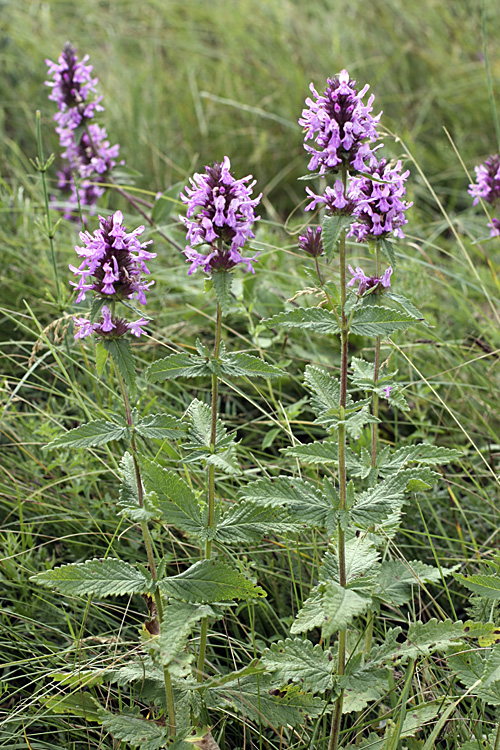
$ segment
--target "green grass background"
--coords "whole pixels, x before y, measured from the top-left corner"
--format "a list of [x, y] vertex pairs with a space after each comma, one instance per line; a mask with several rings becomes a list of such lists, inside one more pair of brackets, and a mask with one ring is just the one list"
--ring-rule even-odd
[[[410, 3], [400, 0], [287, 2], [283, 0], [221, 2], [111, 2], [5, 2], [0, 3], [0, 286], [1, 405], [0, 532], [4, 553], [0, 566], [0, 590], [7, 603], [0, 617], [1, 709], [0, 747], [47, 748], [112, 747], [82, 720], [51, 713], [43, 700], [54, 691], [53, 674], [89, 659], [95, 666], [120, 657], [109, 647], [118, 631], [133, 644], [143, 612], [114, 603], [87, 606], [32, 587], [28, 575], [56, 562], [78, 560], [112, 551], [129, 559], [143, 559], [138, 535], [133, 528], [116, 527], [117, 458], [110, 452], [44, 455], [40, 448], [54, 435], [107, 408], [117, 408], [111, 384], [94, 380], [92, 348], [75, 346], [63, 333], [68, 319], [58, 306], [43, 217], [40, 178], [29, 161], [36, 155], [35, 109], [41, 110], [45, 154], [59, 151], [52, 121], [54, 106], [47, 98], [45, 57], [56, 60], [66, 39], [91, 58], [106, 110], [101, 119], [135, 177], [136, 187], [156, 194], [227, 153], [238, 176], [252, 172], [264, 194], [256, 246], [261, 252], [255, 277], [241, 275], [234, 287], [242, 306], [227, 318], [225, 336], [229, 346], [266, 352], [271, 362], [286, 361], [290, 378], [273, 391], [223, 388], [221, 411], [242, 440], [242, 457], [247, 479], [263, 461], [273, 472], [285, 467], [279, 448], [289, 444], [290, 423], [298, 436], [314, 434], [301, 418], [301, 371], [306, 360], [335, 366], [339, 354], [328, 341], [298, 333], [286, 341], [261, 327], [260, 320], [282, 309], [286, 299], [308, 284], [297, 249], [296, 232], [305, 219], [301, 205], [307, 161], [297, 123], [311, 80], [319, 90], [327, 77], [346, 67], [361, 87], [369, 82], [387, 131], [386, 150], [411, 168], [407, 238], [398, 248], [397, 287], [421, 308], [433, 327], [397, 337], [390, 365], [398, 367], [413, 409], [409, 415], [386, 414], [383, 440], [425, 439], [464, 448], [464, 462], [445, 473], [442, 484], [408, 511], [396, 548], [407, 556], [450, 565], [492, 555], [498, 546], [499, 376], [499, 241], [489, 241], [484, 212], [471, 208], [466, 171], [498, 149], [484, 59], [480, 1]], [[154, 317], [153, 336], [137, 350], [144, 364], [168, 347], [212, 339], [214, 308], [198, 276], [188, 279], [184, 260], [153, 231], [157, 254], [149, 313]], [[230, 624], [234, 648], [250, 637], [260, 645], [285, 634], [297, 597], [305, 599], [299, 550], [279, 550], [270, 542], [248, 554], [272, 595], [272, 606], [260, 613], [255, 631], [243, 618]], [[140, 406], [149, 411], [155, 404], [181, 414], [193, 395], [206, 396], [204, 384], [149, 389]], [[491, 77], [497, 93], [500, 79], [500, 14], [495, 0], [486, 0], [485, 11]], [[424, 615], [463, 615], [468, 597], [456, 583], [421, 604]], [[67, 263], [73, 262], [76, 226], [62, 221], [54, 237], [60, 277], [67, 301]], [[174, 203], [162, 230], [182, 245], [183, 239], [175, 219], [180, 207]], [[157, 538], [157, 543], [173, 560], [182, 553], [176, 539]], [[129, 226], [140, 222], [117, 195], [109, 195], [109, 207], [126, 209]], [[351, 258], [372, 262], [363, 249], [351, 246]], [[351, 350], [371, 356], [370, 346], [358, 339]], [[235, 488], [228, 481], [220, 489], [230, 497]], [[458, 734], [447, 747], [457, 747]]]

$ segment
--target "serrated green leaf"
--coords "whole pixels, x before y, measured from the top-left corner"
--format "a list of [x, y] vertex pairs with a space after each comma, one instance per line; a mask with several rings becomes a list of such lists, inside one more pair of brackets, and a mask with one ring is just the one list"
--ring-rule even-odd
[[302, 479], [295, 479], [285, 476], [281, 476], [273, 479], [263, 478], [249, 484], [241, 491], [240, 496], [251, 503], [264, 507], [286, 507], [291, 515], [300, 523], [306, 524], [315, 527], [326, 527], [331, 522], [334, 515], [334, 508], [327, 498], [318, 488]]
[[387, 238], [379, 239], [377, 241], [379, 247], [393, 269], [396, 270], [397, 264], [397, 258], [396, 258], [394, 242]]
[[332, 676], [336, 665], [330, 652], [325, 652], [320, 645], [313, 646], [310, 641], [297, 638], [293, 639], [288, 639], [272, 644], [270, 649], [265, 649], [262, 655], [261, 662], [266, 666], [268, 671], [273, 672], [273, 684], [284, 685], [290, 681], [299, 684], [303, 690], [314, 694], [323, 692], [331, 688], [333, 681]]
[[219, 560], [203, 560], [195, 563], [179, 575], [162, 579], [158, 584], [160, 589], [167, 595], [186, 602], [213, 603], [231, 601], [235, 599], [249, 599], [267, 595], [261, 587], [255, 585], [243, 575]]
[[462, 583], [466, 587], [478, 595], [491, 599], [500, 599], [500, 577], [497, 575], [482, 575], [484, 574], [469, 575], [457, 574], [453, 576]]
[[135, 424], [135, 429], [139, 435], [145, 438], [154, 439], [178, 439], [185, 431], [185, 427], [181, 421], [171, 415], [165, 414], [149, 415], [143, 418]]
[[306, 365], [304, 381], [306, 386], [311, 392], [310, 400], [312, 409], [316, 416], [320, 417], [326, 412], [338, 409], [340, 402], [340, 381], [329, 373], [313, 365]]
[[377, 305], [358, 308], [354, 311], [350, 325], [350, 333], [358, 335], [372, 337], [383, 336], [387, 336], [398, 330], [404, 330], [417, 322], [414, 317], [405, 312]]
[[343, 713], [347, 713], [363, 710], [367, 705], [372, 704], [380, 699], [385, 693], [387, 689], [387, 672], [379, 666], [369, 665], [361, 665], [361, 654], [351, 658], [346, 668], [346, 672], [344, 676], [339, 677], [338, 686], [344, 689]]
[[366, 611], [371, 602], [371, 597], [343, 587], [335, 581], [331, 581], [325, 586], [323, 598], [323, 608], [326, 619], [322, 626], [322, 636], [326, 637], [330, 636], [339, 631], [344, 629], [351, 624], [355, 617]]
[[407, 642], [401, 649], [400, 654], [406, 657], [416, 658], [422, 655], [428, 655], [437, 651], [440, 652], [446, 651], [449, 647], [463, 641], [464, 636], [463, 629], [463, 625], [462, 621], [454, 622], [450, 620], [439, 621], [434, 618], [425, 623], [419, 621], [410, 625]]
[[51, 450], [62, 447], [83, 448], [97, 447], [105, 444], [113, 440], [120, 440], [127, 432], [127, 425], [119, 425], [102, 419], [92, 421], [71, 430], [56, 438], [47, 445], [43, 447], [43, 450]]
[[325, 623], [326, 617], [323, 607], [323, 598], [321, 592], [315, 590], [304, 603], [302, 607], [297, 614], [295, 621], [291, 625], [290, 631], [292, 635], [307, 632], [317, 627], [320, 627]]
[[444, 704], [442, 700], [440, 701], [428, 702], [415, 706], [411, 706], [407, 711], [401, 732], [401, 737], [412, 737], [428, 723], [437, 717], [442, 714]]
[[284, 534], [300, 531], [304, 526], [286, 520], [283, 514], [273, 508], [265, 508], [247, 503], [239, 503], [228, 511], [218, 523], [214, 538], [222, 544], [233, 544], [239, 542], [259, 542], [265, 534]]
[[316, 441], [307, 444], [288, 447], [280, 450], [283, 454], [289, 457], [297, 458], [305, 463], [314, 464], [323, 464], [338, 463], [338, 447], [336, 443], [324, 441]]
[[385, 560], [381, 565], [377, 577], [377, 584], [373, 594], [386, 602], [397, 605], [407, 603], [412, 598], [412, 587], [428, 583], [440, 582], [443, 576], [451, 573], [450, 569], [442, 568], [441, 570], [425, 564], [420, 561]]
[[485, 663], [482, 678], [482, 689], [490, 687], [495, 683], [500, 682], [500, 647], [496, 647], [492, 648], [488, 658]]
[[200, 605], [179, 601], [173, 601], [164, 608], [163, 617], [160, 628], [160, 633], [157, 637], [146, 634], [143, 640], [145, 647], [156, 655], [160, 664], [168, 667], [179, 655], [184, 648], [195, 624], [206, 617], [215, 617], [215, 611], [208, 605]]
[[298, 328], [311, 330], [316, 333], [329, 334], [337, 334], [340, 330], [337, 320], [334, 313], [322, 308], [299, 308], [292, 310], [279, 313], [271, 318], [263, 321], [269, 327]]
[[210, 406], [196, 399], [187, 408], [186, 415], [189, 420], [189, 434], [190, 442], [184, 447], [192, 451], [191, 455], [188, 459], [188, 463], [202, 459], [208, 464], [212, 464], [221, 470], [229, 474], [236, 474], [240, 473], [236, 455], [236, 445], [233, 436], [229, 435], [222, 421], [217, 418], [216, 425], [216, 435], [215, 446], [211, 446], [212, 414]]
[[129, 340], [125, 338], [120, 338], [116, 339], [104, 339], [102, 343], [111, 356], [115, 364], [125, 383], [130, 391], [130, 395], [134, 396], [136, 388], [136, 378], [135, 361]]
[[123, 708], [119, 714], [114, 714], [102, 708], [99, 711], [99, 718], [105, 728], [112, 734], [114, 738], [129, 743], [133, 747], [139, 747], [143, 750], [158, 750], [164, 747], [168, 741], [169, 737], [169, 732], [167, 728], [160, 725], [153, 721], [149, 721], [136, 714], [127, 714]]
[[463, 456], [463, 451], [452, 449], [425, 443], [401, 447], [394, 452], [384, 451], [380, 454], [379, 470], [384, 476], [398, 471], [407, 464], [414, 462], [425, 465], [443, 465], [459, 459]]
[[187, 483], [176, 473], [159, 465], [155, 462], [144, 459], [142, 462], [143, 478], [146, 488], [150, 491], [154, 491], [158, 498], [159, 518], [165, 522], [184, 532], [197, 538], [206, 539], [206, 525], [203, 518], [195, 495]]
[[101, 598], [113, 595], [124, 595], [150, 593], [154, 590], [154, 583], [143, 572], [127, 562], [114, 558], [88, 560], [83, 563], [75, 563], [66, 565], [36, 574], [30, 579], [49, 588], [57, 588], [61, 593], [76, 595], [95, 595]]
[[107, 361], [109, 353], [103, 345], [99, 340], [96, 344], [96, 370], [99, 378], [101, 377], [104, 371], [105, 365]]
[[233, 278], [233, 274], [224, 270], [220, 270], [218, 271], [213, 271], [211, 276], [215, 293], [223, 315], [227, 313], [232, 303], [231, 290]]
[[145, 521], [156, 519], [161, 515], [158, 506], [156, 493], [148, 492], [143, 492], [142, 505], [139, 501], [136, 472], [133, 458], [131, 454], [126, 452], [120, 462], [120, 466], [122, 477], [122, 484], [120, 492], [120, 500], [118, 505], [121, 509], [118, 514], [128, 517], [135, 521]]
[[269, 676], [250, 676], [226, 685], [221, 689], [209, 689], [206, 703], [221, 707], [232, 706], [235, 711], [242, 713], [252, 721], [273, 727], [277, 730], [283, 726], [304, 726], [309, 718], [314, 718], [320, 715], [324, 709], [325, 702], [311, 694], [302, 692], [298, 686], [290, 686], [275, 694], [271, 693], [272, 685]]
[[221, 358], [220, 363], [221, 374], [226, 376], [255, 377], [271, 378], [282, 377], [286, 374], [279, 368], [267, 363], [258, 357], [241, 352], [232, 352]]
[[191, 378], [196, 377], [211, 376], [212, 372], [209, 367], [207, 358], [197, 355], [182, 352], [172, 354], [151, 364], [146, 371], [146, 378], [151, 382], [158, 382], [170, 379], [175, 379], [181, 377]]
[[385, 291], [385, 297], [395, 302], [401, 306], [405, 312], [417, 319], [425, 325], [429, 325], [425, 321], [423, 315], [413, 303], [405, 297], [399, 294], [397, 294], [391, 291]]
[[472, 739], [460, 745], [459, 750], [494, 750], [494, 748], [496, 737], [496, 730], [490, 733], [485, 739], [484, 735], [481, 739]]
[[[344, 559], [346, 580], [349, 585], [354, 581], [368, 573], [376, 574], [378, 568], [377, 564], [381, 554], [373, 547], [372, 543], [368, 538], [360, 536], [356, 536], [346, 540], [344, 552]], [[329, 580], [340, 581], [339, 568], [338, 552], [330, 549], [326, 554], [322, 561], [319, 577], [321, 582], [328, 582]]]
[[357, 220], [354, 216], [338, 214], [331, 216], [327, 216], [323, 219], [322, 226], [322, 241], [326, 257], [330, 260], [335, 259], [337, 252], [337, 248], [342, 232], [350, 227], [353, 222]]
[[379, 483], [374, 487], [360, 494], [356, 497], [354, 505], [349, 509], [351, 518], [354, 524], [363, 528], [368, 528], [374, 525], [382, 522], [388, 518], [394, 510], [400, 507], [404, 499], [404, 491], [407, 481], [400, 483], [394, 480], [389, 479]]

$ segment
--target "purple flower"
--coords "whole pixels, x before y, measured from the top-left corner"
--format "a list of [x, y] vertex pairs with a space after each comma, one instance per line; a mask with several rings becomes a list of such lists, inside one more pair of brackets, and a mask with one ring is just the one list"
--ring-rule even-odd
[[[255, 184], [251, 175], [236, 180], [230, 172], [230, 160], [226, 155], [221, 163], [216, 162], [211, 166], [205, 166], [205, 174], [196, 173], [190, 181], [191, 187], [185, 187], [185, 194], [180, 195], [182, 202], [187, 204], [187, 217], [179, 216], [187, 228], [187, 238], [188, 244], [185, 249], [186, 258], [191, 264], [188, 273], [194, 273], [199, 266], [207, 273], [219, 270], [229, 270], [240, 263], [245, 263], [248, 270], [254, 273], [252, 262], [257, 258], [258, 253], [251, 257], [243, 257], [240, 252], [247, 240], [254, 237], [252, 226], [261, 217], [254, 214], [254, 208], [260, 201], [262, 194], [255, 198], [251, 199], [252, 189]], [[208, 245], [205, 253], [198, 252], [195, 248], [202, 244]]]
[[361, 296], [372, 289], [372, 293], [378, 291], [383, 291], [391, 286], [390, 278], [393, 272], [391, 266], [388, 267], [381, 277], [370, 277], [366, 276], [362, 268], [358, 267], [354, 270], [350, 264], [348, 268], [353, 277], [347, 284], [348, 288], [352, 286], [358, 281], [359, 283], [358, 292], [358, 296]]
[[307, 227], [307, 234], [299, 237], [299, 245], [303, 251], [313, 257], [320, 257], [324, 251], [322, 241], [322, 227], [317, 227], [314, 231], [311, 227]]
[[388, 400], [390, 393], [392, 389], [392, 387], [390, 384], [389, 386], [383, 387], [382, 390]]
[[382, 158], [379, 162], [375, 160], [365, 171], [373, 176], [375, 180], [365, 177], [352, 177], [350, 191], [356, 203], [353, 213], [358, 220], [351, 226], [348, 237], [355, 237], [358, 243], [367, 239], [375, 239], [387, 236], [391, 233], [400, 238], [405, 238], [401, 228], [407, 222], [404, 213], [412, 204], [401, 199], [406, 195], [405, 182], [409, 174], [408, 170], [401, 174], [401, 164], [400, 160], [393, 168], [388, 164], [386, 159]]
[[314, 210], [320, 204], [324, 204], [332, 215], [341, 213], [349, 216], [354, 210], [357, 204], [356, 197], [348, 186], [347, 197], [344, 193], [343, 185], [341, 180], [336, 180], [333, 188], [327, 186], [323, 195], [317, 195], [307, 186], [306, 191], [313, 201], [305, 207], [305, 211]]
[[355, 170], [365, 171], [365, 162], [373, 159], [373, 152], [368, 143], [378, 138], [376, 127], [382, 113], [374, 117], [370, 114], [372, 110], [373, 95], [369, 97], [367, 104], [363, 104], [362, 99], [370, 86], [366, 85], [358, 94], [355, 87], [356, 82], [350, 79], [347, 71], [343, 70], [332, 79], [327, 79], [327, 86], [322, 95], [318, 94], [311, 82], [310, 89], [316, 100], [307, 97], [306, 104], [308, 108], [303, 110], [302, 115], [298, 122], [305, 130], [305, 142], [313, 138], [317, 147], [304, 143], [304, 148], [311, 156], [308, 168], [312, 170], [319, 170], [319, 175], [324, 175], [327, 170], [337, 171], [342, 164], [351, 165]]
[[145, 333], [142, 329], [149, 321], [143, 317], [133, 322], [129, 322], [122, 318], [113, 318], [110, 309], [104, 304], [101, 313], [101, 321], [94, 323], [85, 318], [74, 317], [73, 320], [76, 330], [75, 339], [83, 339], [95, 333], [103, 339], [114, 339], [121, 338], [125, 333], [129, 332], [138, 337]]
[[[98, 184], [106, 182], [106, 177], [116, 164], [119, 152], [119, 144], [111, 146], [105, 129], [92, 121], [96, 113], [104, 110], [101, 104], [102, 97], [96, 95], [96, 87], [98, 79], [91, 76], [92, 66], [84, 64], [89, 60], [87, 55], [80, 62], [71, 43], [66, 43], [62, 54], [56, 63], [46, 59], [49, 75], [54, 80], [46, 81], [46, 85], [52, 88], [49, 98], [57, 103], [59, 111], [53, 116], [57, 124], [56, 131], [59, 135], [60, 143], [64, 150], [61, 154], [66, 163], [62, 171], [58, 173], [58, 185], [67, 196], [64, 218], [73, 218], [78, 206], [78, 196], [82, 205], [93, 206], [106, 190]], [[79, 178], [78, 193], [74, 180], [74, 174]]]
[[[139, 303], [146, 305], [145, 291], [155, 282], [147, 282], [143, 279], [142, 274], [150, 275], [145, 261], [156, 257], [156, 253], [149, 252], [145, 249], [153, 240], [141, 244], [137, 238], [145, 231], [143, 225], [129, 233], [123, 223], [123, 217], [121, 211], [117, 211], [106, 219], [99, 216], [99, 227], [92, 235], [88, 231], [79, 233], [84, 246], [75, 246], [76, 253], [84, 259], [79, 267], [69, 266], [75, 275], [80, 277], [78, 283], [70, 282], [79, 292], [76, 302], [84, 300], [87, 292], [91, 291], [112, 301], [118, 301], [126, 299], [137, 299]], [[106, 332], [108, 318], [104, 318], [102, 330]]]
[[475, 167], [477, 183], [470, 183], [468, 190], [469, 194], [474, 197], [473, 205], [477, 204], [480, 198], [489, 203], [494, 204], [500, 199], [500, 158], [498, 154], [495, 154], [486, 159], [485, 163]]
[[500, 236], [500, 220], [496, 218], [492, 218], [492, 222], [487, 225], [490, 229], [490, 235], [491, 237]]

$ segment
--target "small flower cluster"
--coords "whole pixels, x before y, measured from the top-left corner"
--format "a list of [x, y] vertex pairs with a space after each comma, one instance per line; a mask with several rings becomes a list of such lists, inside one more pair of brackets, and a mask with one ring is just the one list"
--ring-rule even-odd
[[58, 111], [54, 116], [61, 145], [64, 149], [62, 156], [67, 162], [62, 170], [58, 172], [58, 187], [68, 196], [65, 217], [72, 218], [78, 205], [78, 197], [73, 175], [78, 175], [81, 179], [79, 190], [80, 202], [85, 205], [93, 206], [105, 191], [99, 184], [105, 182], [105, 176], [115, 167], [119, 152], [119, 144], [111, 146], [105, 129], [92, 121], [96, 113], [105, 110], [101, 104], [102, 96], [97, 96], [96, 89], [98, 79], [92, 77], [92, 65], [87, 65], [88, 55], [79, 61], [74, 49], [70, 43], [66, 43], [57, 64], [47, 59], [48, 73], [52, 80], [46, 81], [46, 85], [52, 88], [49, 98], [57, 103]]
[[[117, 211], [108, 218], [99, 217], [99, 227], [92, 235], [88, 231], [79, 233], [83, 246], [74, 247], [77, 253], [83, 260], [79, 267], [68, 266], [75, 275], [80, 277], [78, 283], [70, 282], [78, 291], [76, 303], [85, 300], [87, 292], [93, 292], [101, 298], [113, 303], [125, 300], [136, 299], [142, 306], [146, 304], [146, 291], [155, 281], [145, 281], [143, 274], [150, 275], [145, 262], [156, 257], [156, 253], [151, 253], [145, 249], [152, 241], [140, 243], [138, 237], [144, 232], [144, 225], [128, 233], [123, 223], [123, 214]], [[138, 337], [143, 332], [140, 328], [148, 322], [144, 318], [132, 323], [119, 319], [113, 318], [109, 307], [102, 305], [102, 319], [97, 323], [93, 323], [83, 318], [74, 318], [78, 330], [75, 338], [83, 338], [94, 332], [108, 338], [118, 338], [128, 330]]]
[[[358, 93], [355, 87], [357, 82], [350, 79], [347, 71], [343, 70], [332, 79], [327, 79], [327, 87], [321, 96], [311, 82], [310, 89], [316, 100], [307, 97], [306, 102], [308, 108], [303, 110], [299, 123], [304, 128], [305, 134], [304, 148], [311, 156], [308, 168], [312, 170], [319, 170], [319, 175], [323, 175], [328, 171], [337, 171], [342, 164], [350, 165], [354, 170], [365, 171], [365, 162], [373, 160], [373, 151], [367, 141], [375, 141], [378, 137], [376, 126], [382, 113], [374, 117], [370, 114], [374, 97], [370, 96], [366, 105], [361, 101], [369, 88], [368, 84]], [[316, 148], [306, 142], [314, 138]]]
[[[188, 274], [192, 274], [200, 267], [207, 273], [219, 270], [229, 270], [241, 263], [246, 264], [248, 270], [254, 273], [252, 263], [257, 258], [258, 253], [251, 257], [243, 257], [240, 251], [248, 240], [254, 237], [252, 226], [261, 216], [255, 216], [254, 210], [263, 195], [251, 199], [252, 189], [255, 184], [250, 175], [237, 180], [230, 173], [230, 159], [226, 155], [222, 161], [205, 167], [205, 174], [196, 173], [190, 181], [191, 187], [185, 187], [185, 194], [181, 194], [181, 201], [187, 205], [187, 217], [180, 216], [181, 220], [187, 228], [187, 238], [188, 244], [185, 249], [186, 258], [191, 263]], [[203, 244], [208, 245], [208, 252], [204, 253], [194, 249]]]
[[322, 240], [322, 227], [317, 227], [314, 231], [311, 227], [307, 227], [307, 234], [299, 237], [299, 245], [304, 252], [316, 258], [322, 255], [324, 251]]
[[390, 278], [393, 271], [390, 265], [380, 277], [370, 277], [366, 276], [362, 268], [358, 267], [354, 270], [350, 264], [348, 267], [350, 272], [353, 277], [347, 284], [348, 288], [352, 286], [357, 282], [360, 282], [357, 293], [359, 297], [368, 292], [383, 291], [391, 286]]
[[[316, 97], [316, 102], [306, 99], [309, 109], [304, 110], [298, 123], [306, 128], [304, 148], [312, 155], [308, 169], [319, 169], [320, 175], [339, 170], [340, 165], [344, 166], [348, 178], [345, 183], [338, 178], [332, 187], [328, 186], [320, 196], [306, 186], [306, 192], [311, 200], [306, 207], [306, 212], [323, 206], [328, 214], [349, 216], [353, 218], [348, 235], [359, 242], [385, 238], [392, 234], [400, 239], [404, 237], [401, 227], [408, 223], [404, 213], [413, 204], [404, 200], [406, 194], [405, 183], [410, 171], [402, 172], [401, 161], [392, 167], [385, 158], [378, 159], [374, 152], [381, 146], [371, 147], [370, 143], [378, 138], [376, 127], [381, 115], [371, 117], [373, 95], [364, 106], [361, 101], [369, 86], [365, 86], [359, 94], [345, 69], [339, 75], [327, 81], [328, 85], [323, 95], [319, 96], [311, 83], [311, 89]], [[348, 283], [349, 287], [359, 280], [359, 296], [370, 290], [380, 291], [390, 286], [391, 267], [380, 277], [367, 277], [359, 267], [352, 271], [354, 278]], [[299, 238], [299, 245], [307, 253], [316, 257], [322, 252], [319, 230], [308, 229], [308, 234]], [[323, 150], [316, 150], [306, 143], [312, 137]], [[364, 174], [348, 175], [353, 170]]]
[[[477, 205], [480, 199], [495, 206], [500, 204], [500, 156], [497, 154], [491, 156], [482, 164], [475, 168], [477, 183], [470, 183], [468, 190], [469, 194], [474, 197], [473, 205]], [[488, 226], [490, 229], [490, 236], [500, 236], [500, 220], [496, 218], [492, 218], [492, 222]]]
[[359, 220], [351, 226], [349, 236], [354, 237], [359, 242], [369, 239], [375, 239], [392, 234], [397, 237], [405, 238], [401, 228], [407, 221], [404, 213], [412, 204], [401, 199], [406, 195], [405, 182], [410, 173], [408, 169], [401, 174], [401, 164], [399, 160], [395, 167], [391, 167], [383, 157], [379, 162], [374, 163], [366, 170], [374, 179], [362, 176], [352, 178], [350, 189], [356, 203], [353, 213]]

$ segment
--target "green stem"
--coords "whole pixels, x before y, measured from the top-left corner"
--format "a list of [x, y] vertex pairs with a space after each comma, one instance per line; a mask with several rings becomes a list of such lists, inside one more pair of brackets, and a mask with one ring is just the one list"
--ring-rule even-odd
[[[373, 469], [376, 465], [378, 450], [378, 423], [373, 423], [371, 434], [372, 439], [371, 448], [371, 465]], [[380, 362], [381, 337], [377, 335], [375, 343], [374, 374], [374, 385], [376, 388], [379, 376]], [[374, 391], [372, 401], [372, 408], [373, 416], [378, 417], [379, 399], [379, 395]], [[380, 276], [380, 253], [379, 244], [377, 240], [375, 247], [376, 259], [376, 275], [378, 279]]]
[[[211, 423], [210, 446], [212, 452], [215, 452], [218, 408], [218, 377], [213, 373], [212, 378], [211, 401]], [[211, 463], [208, 468], [208, 515], [207, 524], [209, 530], [214, 526], [215, 510], [215, 466]], [[207, 640], [208, 628], [208, 618], [204, 617], [201, 623], [200, 644], [197, 667], [197, 681], [201, 682], [203, 679]], [[213, 355], [216, 359], [219, 355], [221, 340], [221, 326], [222, 312], [219, 302], [217, 302], [216, 333]], [[212, 551], [212, 539], [207, 539], [205, 547], [205, 559], [210, 559]]]
[[[135, 475], [139, 505], [143, 508], [144, 500], [144, 493], [139, 464], [137, 458], [137, 450], [133, 431], [133, 427], [130, 403], [125, 383], [119, 371], [116, 367], [115, 370], [124, 402], [127, 424], [132, 430], [131, 445]], [[169, 720], [169, 729], [172, 736], [176, 734], [176, 722], [173, 689], [171, 678], [169, 673], [167, 667], [163, 667], [163, 672], [167, 705]], [[146, 550], [151, 576], [154, 581], [158, 580], [151, 535], [146, 521], [141, 521], [140, 525]], [[160, 590], [156, 588], [154, 596], [158, 620], [161, 626], [164, 613]]]
[[500, 746], [500, 721], [497, 728], [496, 736], [495, 737], [494, 750], [499, 750]]
[[[345, 309], [347, 298], [346, 273], [346, 232], [344, 229], [340, 236], [340, 284], [341, 306], [341, 355], [340, 378], [340, 420], [344, 421], [347, 396], [348, 346], [348, 323]], [[338, 426], [339, 484], [339, 507], [340, 515], [343, 516], [346, 506], [347, 487], [346, 466], [346, 432], [344, 423]], [[329, 746], [329, 750], [337, 750], [339, 741], [343, 702], [343, 689], [336, 700], [333, 712]], [[338, 525], [339, 582], [342, 587], [346, 587], [345, 540], [345, 533], [342, 527], [343, 518], [340, 518]], [[339, 631], [338, 644], [338, 656], [337, 673], [340, 677], [345, 674], [346, 652], [346, 629]], [[345, 195], [347, 191], [347, 169], [343, 163], [342, 172], [342, 179]]]
[[53, 239], [54, 237], [54, 232], [52, 228], [50, 218], [48, 192], [46, 178], [46, 172], [52, 161], [53, 157], [49, 157], [48, 161], [44, 161], [41, 128], [41, 114], [39, 110], [36, 111], [36, 125], [38, 148], [38, 161], [35, 166], [41, 175], [45, 207], [46, 228], [50, 246], [51, 258], [55, 278], [57, 299], [58, 305], [62, 310], [60, 291], [60, 287], [59, 278], [55, 255], [55, 251]]

